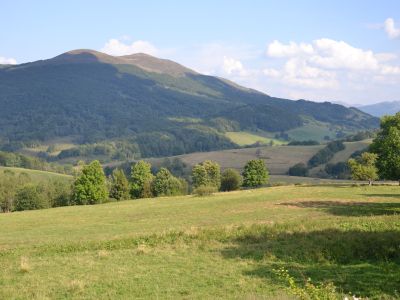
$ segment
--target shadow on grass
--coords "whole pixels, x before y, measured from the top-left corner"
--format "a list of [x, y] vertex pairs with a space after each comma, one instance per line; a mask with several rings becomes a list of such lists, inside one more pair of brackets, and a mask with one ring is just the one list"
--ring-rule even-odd
[[253, 261], [257, 266], [253, 269], [244, 273], [249, 276], [255, 276], [274, 281], [280, 284], [285, 284], [275, 274], [273, 268], [285, 267], [301, 286], [307, 278], [311, 278], [314, 283], [331, 282], [341, 291], [345, 293], [351, 293], [367, 297], [381, 299], [385, 296], [390, 298], [399, 296], [400, 288], [400, 232], [396, 231], [373, 232], [353, 231], [342, 231], [331, 229], [311, 232], [281, 233], [273, 233], [260, 227], [251, 229], [234, 239], [233, 245], [222, 250], [222, 255], [228, 259], [240, 258]]
[[400, 198], [400, 193], [398, 194], [362, 194], [362, 196], [369, 197], [381, 197], [396, 198]]
[[365, 202], [354, 202], [332, 201], [302, 201], [300, 202], [291, 202], [281, 203], [278, 205], [293, 206], [303, 208], [314, 208], [323, 210], [331, 214], [341, 216], [368, 216], [385, 215], [389, 215], [400, 214], [400, 203], [387, 203]]

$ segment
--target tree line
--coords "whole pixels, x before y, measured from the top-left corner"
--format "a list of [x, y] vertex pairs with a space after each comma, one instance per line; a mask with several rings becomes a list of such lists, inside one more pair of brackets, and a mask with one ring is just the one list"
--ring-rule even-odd
[[89, 205], [121, 200], [169, 196], [185, 195], [191, 193], [200, 196], [209, 195], [218, 191], [228, 191], [237, 190], [241, 188], [255, 188], [268, 183], [269, 173], [264, 161], [256, 158], [247, 162], [241, 175], [236, 169], [227, 169], [222, 172], [219, 164], [208, 160], [193, 166], [190, 181], [174, 176], [169, 169], [162, 167], [154, 174], [150, 163], [143, 161], [139, 161], [131, 166], [130, 175], [126, 176], [125, 172], [117, 167], [107, 178], [99, 161], [95, 160], [89, 164], [84, 165], [72, 183], [56, 180], [45, 183], [34, 183], [25, 172], [17, 175], [13, 172], [7, 170], [0, 174], [0, 205], [3, 212], [29, 210], [72, 205]]
[[335, 164], [328, 163], [335, 153], [345, 148], [343, 141], [336, 141], [328, 143], [326, 147], [318, 151], [309, 161], [307, 165], [303, 163], [298, 163], [289, 169], [288, 174], [294, 176], [308, 176], [308, 172], [310, 168], [326, 163], [325, 168], [325, 173], [335, 178], [344, 179], [351, 178], [354, 180], [359, 180], [368, 181], [371, 186], [373, 181], [380, 179], [400, 181], [400, 112], [393, 116], [385, 116], [381, 119], [380, 130], [376, 132], [362, 132], [346, 139], [346, 141], [357, 141], [363, 138], [367, 138], [374, 137], [372, 144], [367, 148], [363, 150], [354, 152], [347, 162], [339, 162]]

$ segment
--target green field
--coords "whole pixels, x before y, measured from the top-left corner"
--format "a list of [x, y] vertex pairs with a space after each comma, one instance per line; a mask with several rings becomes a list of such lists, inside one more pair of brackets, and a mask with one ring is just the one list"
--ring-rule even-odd
[[339, 300], [350, 293], [371, 299], [390, 299], [400, 297], [400, 195], [398, 186], [353, 187], [342, 185], [320, 186], [287, 186], [218, 194], [204, 198], [189, 196], [138, 200], [92, 206], [67, 207], [7, 214], [0, 214], [0, 285], [0, 299], [130, 299], [134, 298], [201, 299], [219, 298], [238, 299], [294, 299], [287, 289], [288, 283], [276, 275], [275, 269], [285, 268], [302, 288], [309, 277], [314, 285], [324, 282], [331, 282], [336, 286]]
[[226, 132], [225, 135], [227, 137], [233, 142], [241, 146], [252, 145], [256, 143], [264, 144], [268, 144], [272, 141], [275, 145], [285, 144], [283, 142], [279, 140], [266, 137], [252, 133], [242, 131], [240, 132]]
[[0, 166], [0, 172], [2, 172], [6, 170], [14, 172], [17, 176], [19, 174], [24, 173], [28, 174], [31, 179], [36, 182], [42, 181], [46, 181], [54, 179], [63, 180], [72, 180], [73, 178], [72, 176], [51, 172], [36, 170], [22, 168], [12, 167], [6, 167]]
[[336, 134], [334, 130], [329, 130], [329, 126], [327, 124], [323, 123], [312, 122], [312, 123], [304, 125], [300, 127], [287, 131], [289, 137], [295, 140], [309, 140], [324, 141], [324, 136], [328, 136], [332, 139], [336, 138]]

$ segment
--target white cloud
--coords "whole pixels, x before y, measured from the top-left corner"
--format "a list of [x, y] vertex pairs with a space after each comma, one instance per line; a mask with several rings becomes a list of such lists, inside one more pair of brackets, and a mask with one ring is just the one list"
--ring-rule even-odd
[[[127, 55], [137, 53], [145, 53], [151, 55], [157, 55], [159, 51], [156, 47], [149, 42], [148, 41], [138, 40], [131, 43], [125, 43], [119, 39], [110, 39], [104, 46], [100, 51], [111, 55], [118, 56]], [[126, 41], [127, 37], [123, 36], [122, 40]]]
[[337, 41], [324, 38], [313, 41], [318, 55], [310, 57], [310, 62], [314, 63], [322, 67], [335, 69], [339, 69], [368, 70], [374, 70], [378, 68], [378, 61], [373, 52], [368, 50], [363, 50], [352, 46], [342, 41]]
[[278, 77], [282, 74], [277, 70], [273, 68], [266, 68], [263, 70], [263, 74], [269, 77], [277, 78]]
[[298, 44], [294, 42], [290, 42], [288, 45], [283, 44], [276, 40], [273, 41], [273, 42], [269, 44], [267, 50], [267, 54], [272, 57], [284, 57], [297, 56], [301, 54], [306, 54], [308, 55], [313, 53], [314, 51], [313, 46], [309, 44], [302, 43]]
[[389, 38], [394, 39], [400, 37], [400, 28], [397, 28], [396, 29], [394, 20], [391, 18], [387, 18], [384, 23], [384, 28], [389, 37]]
[[397, 87], [400, 83], [400, 57], [394, 53], [376, 53], [372, 51], [355, 47], [345, 42], [326, 38], [321, 38], [308, 43], [301, 43], [291, 42], [286, 44], [275, 40], [267, 45], [266, 56], [266, 63], [272, 67], [264, 68], [261, 74], [266, 77], [264, 89], [270, 94], [285, 97], [292, 97], [296, 94], [300, 98], [307, 98], [313, 100], [325, 100], [346, 101], [350, 103], [362, 103], [366, 100], [376, 102], [382, 99], [398, 98]]
[[223, 63], [222, 68], [225, 73], [229, 75], [233, 74], [237, 74], [243, 76], [245, 76], [247, 73], [243, 66], [242, 62], [233, 58], [225, 56], [223, 58]]
[[0, 55], [0, 64], [17, 64], [17, 61], [13, 58], [9, 58], [1, 57]]

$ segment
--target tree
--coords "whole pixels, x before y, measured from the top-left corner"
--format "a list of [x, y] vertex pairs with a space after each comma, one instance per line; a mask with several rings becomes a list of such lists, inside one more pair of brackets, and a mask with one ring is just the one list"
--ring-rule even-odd
[[165, 168], [161, 168], [159, 172], [156, 175], [152, 183], [152, 189], [155, 196], [166, 196], [177, 195], [181, 194], [182, 188], [180, 180], [172, 175], [169, 170]]
[[256, 160], [251, 160], [247, 162], [244, 168], [244, 170], [242, 174], [243, 176], [243, 185], [246, 187], [257, 187], [267, 183], [269, 178], [269, 174], [265, 164], [263, 160], [259, 159], [254, 159]]
[[43, 196], [44, 195], [41, 195], [39, 186], [31, 184], [28, 184], [18, 190], [15, 201], [15, 210], [19, 211], [39, 209], [48, 207], [48, 206]]
[[234, 169], [227, 169], [222, 173], [221, 180], [221, 191], [229, 191], [238, 190], [242, 184], [242, 178], [238, 171]]
[[13, 172], [5, 172], [1, 175], [0, 180], [0, 207], [3, 212], [9, 212], [13, 210], [14, 209], [14, 205], [16, 193], [17, 179]]
[[147, 162], [143, 161], [138, 162], [132, 166], [131, 173], [131, 194], [133, 198], [140, 198], [151, 197], [150, 193], [151, 191], [151, 183], [154, 177], [151, 172], [151, 164]]
[[221, 184], [221, 178], [220, 167], [218, 163], [208, 160], [194, 166], [192, 170], [192, 176], [193, 184], [195, 188], [202, 186], [210, 186], [214, 187], [218, 190]]
[[357, 180], [368, 180], [370, 186], [374, 180], [378, 179], [378, 171], [375, 165], [377, 158], [377, 154], [373, 153], [364, 152], [359, 160], [354, 159], [350, 159], [348, 162], [350, 169], [351, 169], [352, 179]]
[[111, 181], [110, 194], [109, 192], [110, 198], [112, 198], [118, 200], [122, 200], [130, 198], [129, 197], [129, 183], [123, 171], [119, 169], [114, 169], [111, 176]]
[[288, 175], [293, 176], [300, 176], [304, 177], [308, 176], [309, 171], [307, 167], [304, 163], [298, 163], [288, 169]]
[[386, 116], [381, 119], [380, 130], [377, 135], [370, 147], [370, 151], [378, 155], [376, 163], [381, 178], [391, 180], [398, 180], [400, 185], [400, 112], [393, 116]]
[[96, 160], [87, 165], [83, 166], [81, 173], [76, 179], [74, 183], [73, 192], [73, 198], [76, 204], [86, 205], [87, 204], [95, 204], [100, 203], [107, 199], [108, 193], [106, 184], [106, 180], [101, 164]]

